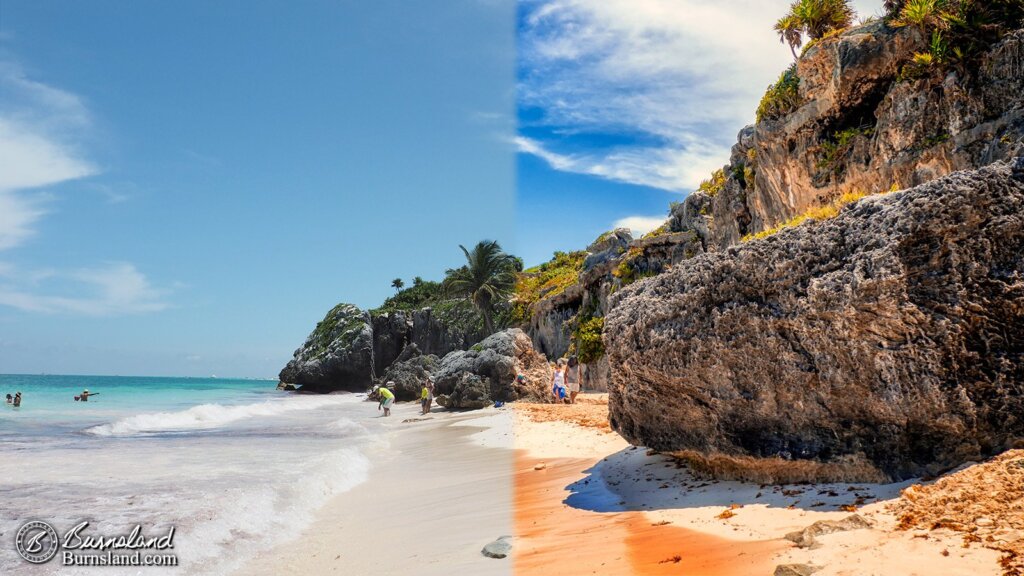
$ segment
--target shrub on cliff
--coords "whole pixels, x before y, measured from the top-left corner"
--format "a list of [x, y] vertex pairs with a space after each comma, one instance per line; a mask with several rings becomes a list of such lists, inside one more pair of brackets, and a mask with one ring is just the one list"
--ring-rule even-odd
[[527, 269], [518, 275], [514, 295], [512, 311], [513, 322], [522, 323], [528, 322], [531, 314], [530, 309], [533, 304], [542, 299], [560, 294], [567, 288], [576, 283], [587, 254], [585, 251], [563, 252], [554, 252], [552, 260], [535, 267]]
[[798, 90], [800, 80], [797, 74], [797, 69], [795, 63], [782, 73], [776, 83], [770, 86], [760, 102], [755, 116], [758, 122], [768, 119], [775, 119], [783, 117], [799, 107], [801, 102]]

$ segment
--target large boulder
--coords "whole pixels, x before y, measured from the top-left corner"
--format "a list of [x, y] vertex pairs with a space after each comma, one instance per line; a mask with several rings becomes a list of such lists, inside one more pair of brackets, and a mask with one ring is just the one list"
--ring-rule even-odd
[[[451, 352], [442, 359], [440, 367], [435, 374], [435, 394], [446, 396], [445, 406], [454, 409], [480, 408], [496, 401], [511, 401], [522, 399], [546, 401], [550, 395], [546, 393], [552, 372], [544, 356], [536, 352], [529, 337], [521, 329], [510, 329], [491, 335], [468, 350]], [[516, 380], [518, 375], [524, 375], [526, 382], [521, 384]]]
[[372, 385], [373, 369], [373, 331], [370, 315], [353, 305], [343, 303], [334, 307], [316, 327], [301, 347], [295, 351], [293, 358], [280, 373], [279, 379], [282, 383], [298, 385], [303, 391], [327, 392], [337, 390], [364, 391]]
[[610, 425], [632, 443], [700, 459], [714, 473], [716, 460], [731, 470], [781, 465], [813, 477], [896, 480], [940, 471], [1002, 451], [1024, 435], [1024, 158], [970, 172], [960, 172], [911, 190], [863, 199], [829, 220], [803, 225], [720, 252], [699, 255], [656, 277], [640, 281], [616, 293], [605, 323], [604, 340], [611, 368]]
[[402, 401], [414, 400], [420, 397], [423, 384], [428, 378], [432, 378], [434, 373], [440, 367], [440, 359], [434, 355], [423, 355], [416, 344], [409, 343], [394, 362], [386, 370], [380, 379], [381, 383], [394, 382], [393, 388], [397, 400]]

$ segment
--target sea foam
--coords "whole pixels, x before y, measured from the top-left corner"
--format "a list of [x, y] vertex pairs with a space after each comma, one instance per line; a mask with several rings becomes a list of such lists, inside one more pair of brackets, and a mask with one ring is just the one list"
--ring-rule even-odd
[[351, 395], [332, 395], [330, 396], [299, 396], [241, 405], [201, 404], [182, 411], [139, 414], [127, 417], [116, 421], [87, 428], [84, 433], [99, 436], [125, 436], [171, 432], [183, 432], [214, 429], [238, 421], [255, 417], [269, 417], [296, 411], [309, 410], [358, 401], [358, 397]]

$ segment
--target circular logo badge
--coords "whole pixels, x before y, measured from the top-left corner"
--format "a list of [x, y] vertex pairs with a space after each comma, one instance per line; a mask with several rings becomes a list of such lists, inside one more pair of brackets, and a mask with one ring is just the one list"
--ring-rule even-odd
[[38, 564], [45, 563], [55, 556], [59, 547], [58, 535], [52, 526], [45, 522], [39, 521], [30, 521], [19, 529], [16, 536], [16, 548], [20, 555], [28, 562]]

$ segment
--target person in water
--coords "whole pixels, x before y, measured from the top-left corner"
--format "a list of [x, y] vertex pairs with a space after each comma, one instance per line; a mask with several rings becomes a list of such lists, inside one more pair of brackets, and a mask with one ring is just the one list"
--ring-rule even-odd
[[389, 382], [384, 386], [378, 386], [376, 390], [380, 399], [378, 410], [383, 409], [385, 418], [386, 417], [390, 416], [390, 408], [394, 401], [395, 397], [393, 393], [388, 389], [387, 385], [393, 385], [393, 382]]
[[569, 394], [569, 400], [570, 404], [574, 404], [575, 400], [581, 389], [580, 372], [578, 358], [574, 355], [569, 358], [567, 366], [565, 370], [565, 378]]
[[13, 399], [13, 406], [16, 407], [20, 407], [22, 398], [22, 395], [20, 391], [15, 393], [15, 395]]
[[90, 394], [88, 390], [89, 389], [84, 389], [80, 397], [80, 400], [84, 402], [84, 401], [88, 401], [88, 398]]
[[11, 394], [9, 393], [7, 394], [6, 395], [6, 403], [8, 404], [12, 404], [13, 402], [13, 398]]

